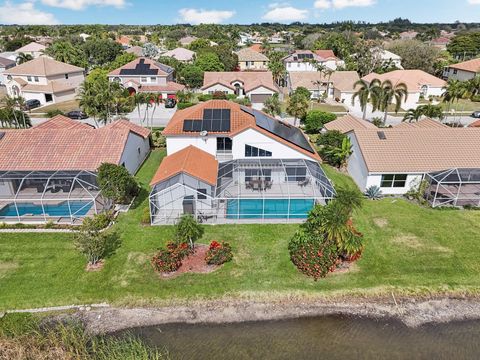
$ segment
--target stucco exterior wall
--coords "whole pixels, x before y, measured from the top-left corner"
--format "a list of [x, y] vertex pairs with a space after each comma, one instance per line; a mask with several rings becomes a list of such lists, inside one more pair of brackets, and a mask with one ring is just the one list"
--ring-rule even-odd
[[144, 138], [134, 133], [130, 132], [120, 161], [120, 165], [124, 165], [127, 170], [134, 175], [147, 156], [150, 150], [150, 144], [148, 138], [144, 139]]

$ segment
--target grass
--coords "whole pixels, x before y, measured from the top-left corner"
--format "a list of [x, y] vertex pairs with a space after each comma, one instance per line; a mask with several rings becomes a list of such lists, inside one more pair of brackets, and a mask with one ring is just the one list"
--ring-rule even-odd
[[457, 112], [467, 112], [480, 111], [480, 102], [474, 102], [468, 99], [460, 99], [458, 102], [456, 101], [452, 103], [447, 103], [441, 102], [440, 104], [444, 110], [448, 114], [452, 109], [456, 111]]
[[30, 112], [33, 114], [38, 113], [46, 113], [53, 110], [60, 110], [65, 113], [68, 112], [79, 109], [79, 102], [76, 100], [70, 100], [68, 101], [62, 102], [49, 105], [34, 109]]
[[[355, 224], [365, 234], [366, 249], [354, 272], [343, 274], [334, 274], [316, 282], [300, 274], [290, 262], [287, 248], [288, 242], [299, 225], [228, 225], [206, 226], [202, 243], [218, 240], [231, 242], [234, 252], [234, 260], [215, 272], [208, 274], [184, 274], [173, 279], [161, 279], [153, 270], [149, 262], [152, 255], [172, 237], [173, 229], [168, 226], [141, 226], [140, 221], [143, 210], [147, 205], [148, 183], [166, 152], [157, 149], [150, 156], [139, 172], [138, 177], [143, 187], [143, 192], [130, 212], [120, 216], [115, 227], [122, 239], [122, 245], [112, 257], [107, 260], [102, 272], [85, 273], [85, 259], [74, 250], [70, 234], [5, 233], [0, 236], [0, 310], [58, 305], [106, 302], [116, 305], [139, 305], [176, 303], [184, 301], [225, 298], [279, 299], [285, 296], [327, 297], [336, 295], [361, 296], [389, 295], [391, 290], [398, 294], [478, 293], [480, 289], [480, 263], [478, 259], [478, 239], [480, 232], [480, 211], [442, 211], [421, 207], [402, 199], [387, 198], [376, 202], [366, 201], [362, 210], [355, 214]], [[337, 187], [354, 186], [352, 179], [325, 165], [325, 171]]]
[[346, 113], [346, 108], [342, 105], [332, 105], [323, 103], [319, 103], [313, 100], [310, 104], [310, 109], [314, 110], [318, 110], [326, 112], [332, 112], [336, 113], [338, 112], [342, 113]]

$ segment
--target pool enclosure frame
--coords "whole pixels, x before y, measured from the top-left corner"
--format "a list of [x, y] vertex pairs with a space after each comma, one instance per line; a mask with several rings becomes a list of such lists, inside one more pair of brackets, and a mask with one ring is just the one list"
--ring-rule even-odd
[[[5, 207], [13, 204], [17, 214], [13, 216], [0, 216], [0, 221], [31, 222], [44, 222], [53, 221], [73, 224], [85, 217], [96, 214], [110, 207], [111, 203], [102, 196], [96, 181], [97, 175], [93, 172], [85, 170], [71, 171], [63, 171], [8, 171], [0, 172], [0, 212]], [[41, 206], [42, 214], [20, 214], [19, 207], [25, 203]], [[46, 211], [46, 207], [59, 205], [67, 203], [68, 214], [63, 215], [51, 215]], [[88, 202], [79, 209], [72, 208], [72, 203], [77, 201]], [[85, 208], [90, 205], [87, 213], [83, 214]]]
[[[210, 184], [185, 172], [175, 174], [169, 178], [154, 185], [149, 197], [151, 225], [174, 224], [183, 213], [190, 213], [200, 222], [208, 224], [236, 223], [287, 222], [298, 222], [306, 219], [301, 210], [295, 209], [292, 205], [303, 204], [325, 204], [336, 196], [336, 192], [323, 170], [317, 162], [303, 159], [281, 159], [254, 158], [233, 160], [220, 163], [218, 170], [216, 184]], [[247, 202], [259, 205], [261, 212], [255, 212], [244, 210]], [[276, 206], [281, 209], [276, 212]]]
[[480, 169], [470, 168], [454, 168], [450, 169], [426, 174], [425, 179], [428, 184], [425, 195], [426, 198], [432, 207], [447, 206], [480, 206]]

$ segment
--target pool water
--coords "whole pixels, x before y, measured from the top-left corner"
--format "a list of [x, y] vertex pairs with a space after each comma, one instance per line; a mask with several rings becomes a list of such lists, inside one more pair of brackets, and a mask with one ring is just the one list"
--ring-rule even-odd
[[314, 205], [314, 199], [290, 199], [290, 212], [289, 209], [289, 199], [240, 199], [238, 200], [227, 200], [227, 219], [233, 219], [237, 218], [242, 219], [258, 219], [262, 218], [273, 219], [287, 219], [285, 218], [302, 219], [307, 218], [309, 212]]
[[[69, 203], [65, 201], [58, 204], [44, 204], [43, 208], [42, 207], [40, 204], [30, 203], [17, 203], [18, 215], [22, 216], [27, 215], [39, 215], [43, 216], [43, 209], [44, 208], [47, 216], [54, 217], [66, 217], [70, 216]], [[73, 216], [85, 216], [93, 205], [93, 201], [80, 201], [70, 201], [70, 208]], [[17, 211], [14, 203], [12, 203], [0, 209], [0, 217], [17, 217]]]

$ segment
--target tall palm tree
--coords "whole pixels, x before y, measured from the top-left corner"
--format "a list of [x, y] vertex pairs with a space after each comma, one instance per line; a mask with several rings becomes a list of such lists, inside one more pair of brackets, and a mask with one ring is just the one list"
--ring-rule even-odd
[[327, 78], [326, 87], [326, 92], [328, 98], [330, 87], [330, 83], [331, 77], [335, 71], [334, 70], [327, 67], [326, 66], [322, 73]]
[[477, 76], [467, 82], [466, 86], [468, 93], [468, 94], [470, 97], [471, 98], [475, 96], [479, 96], [480, 94], [480, 76]]
[[409, 109], [405, 115], [404, 116], [402, 120], [410, 123], [412, 122], [416, 122], [424, 115], [423, 110], [421, 106], [418, 107], [414, 109]]
[[294, 117], [294, 126], [297, 126], [297, 119], [302, 118], [306, 116], [309, 104], [308, 99], [304, 96], [298, 93], [293, 93], [290, 97], [288, 101], [287, 109], [286, 110], [288, 114]]
[[284, 65], [282, 61], [280, 60], [273, 60], [271, 59], [268, 64], [268, 69], [272, 72], [273, 80], [279, 85], [284, 78], [286, 74], [286, 70]]
[[373, 111], [379, 110], [384, 112], [383, 126], [384, 124], [385, 126], [387, 118], [389, 106], [395, 101], [395, 111], [397, 114], [401, 107], [402, 102], [404, 102], [408, 97], [408, 89], [406, 83], [397, 83], [393, 84], [390, 80], [385, 80], [379, 85], [377, 84], [372, 90], [372, 99]]
[[354, 85], [354, 89], [357, 89], [353, 95], [352, 100], [352, 105], [354, 105], [356, 99], [359, 99], [360, 106], [363, 113], [362, 117], [365, 121], [366, 117], [367, 106], [371, 99], [373, 90], [377, 88], [381, 83], [379, 79], [374, 79], [369, 83], [364, 80], [358, 80]]
[[447, 86], [443, 87], [444, 92], [442, 95], [444, 103], [445, 102], [447, 102], [451, 104], [456, 101], [458, 104], [458, 101], [464, 97], [467, 93], [468, 89], [465, 83], [455, 79], [456, 80], [449, 80], [446, 85]]
[[33, 56], [29, 54], [26, 54], [22, 52], [20, 53], [19, 53], [16, 59], [17, 64], [19, 65], [27, 62], [33, 60]]
[[27, 123], [25, 113], [24, 111], [26, 103], [25, 102], [25, 98], [21, 97], [22, 96], [18, 96], [14, 98], [15, 100], [16, 106], [21, 113], [22, 117], [22, 123], [24, 128], [27, 128]]

